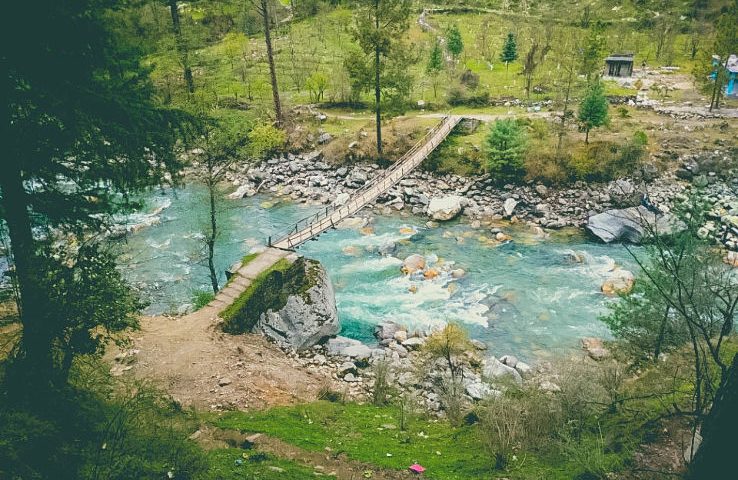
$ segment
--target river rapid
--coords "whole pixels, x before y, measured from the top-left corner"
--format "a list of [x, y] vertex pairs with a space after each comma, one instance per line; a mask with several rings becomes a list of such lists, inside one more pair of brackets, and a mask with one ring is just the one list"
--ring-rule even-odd
[[[577, 231], [552, 231], [545, 238], [526, 225], [495, 224], [474, 228], [464, 219], [427, 227], [427, 218], [404, 214], [376, 215], [368, 211], [361, 214], [372, 218], [368, 226], [333, 230], [299, 248], [299, 253], [323, 262], [334, 285], [343, 335], [373, 343], [373, 325], [389, 319], [414, 329], [428, 329], [450, 322], [459, 322], [468, 329], [472, 337], [487, 343], [492, 354], [512, 353], [529, 361], [541, 361], [577, 348], [579, 339], [588, 336], [608, 337], [608, 329], [597, 319], [611, 300], [599, 292], [603, 282], [617, 265], [635, 271], [634, 263], [623, 246], [596, 244]], [[158, 220], [128, 236], [122, 244], [122, 270], [149, 303], [146, 314], [183, 313], [189, 310], [194, 292], [209, 290], [203, 237], [209, 219], [205, 188], [192, 185], [173, 191], [149, 195], [147, 210], [157, 212]], [[247, 253], [263, 247], [267, 237], [323, 207], [286, 202], [264, 195], [220, 202], [219, 222], [221, 229], [217, 242], [215, 261], [223, 283], [227, 267]], [[420, 254], [441, 273], [433, 279], [404, 275], [400, 269], [403, 259], [414, 252]], [[494, 240], [493, 227], [501, 228], [513, 241], [499, 243]], [[453, 278], [449, 271], [460, 268], [466, 272], [462, 278]], [[378, 250], [396, 245], [391, 255], [379, 255]]]

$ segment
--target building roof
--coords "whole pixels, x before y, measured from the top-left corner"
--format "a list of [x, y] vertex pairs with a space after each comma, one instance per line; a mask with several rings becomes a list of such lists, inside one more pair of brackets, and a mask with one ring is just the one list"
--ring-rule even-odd
[[633, 62], [633, 60], [634, 54], [630, 53], [616, 53], [618, 54], [613, 54], [609, 56], [604, 60], [607, 62]]

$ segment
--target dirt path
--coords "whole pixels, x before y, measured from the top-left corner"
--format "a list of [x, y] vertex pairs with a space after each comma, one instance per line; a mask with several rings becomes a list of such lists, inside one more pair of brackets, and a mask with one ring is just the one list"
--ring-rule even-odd
[[141, 320], [141, 330], [133, 333], [131, 349], [116, 356], [119, 351], [112, 351], [109, 355], [114, 365], [111, 371], [116, 375], [133, 375], [137, 378], [150, 380], [166, 391], [181, 404], [209, 410], [264, 408], [314, 400], [320, 387], [329, 380], [306, 370], [294, 359], [258, 334], [234, 335], [223, 334], [217, 327], [219, 320], [214, 307], [206, 307], [188, 316], [176, 318], [162, 317], [146, 317]]
[[[358, 480], [364, 478], [371, 478], [375, 480], [396, 480], [414, 478], [411, 472], [382, 469], [370, 464], [350, 459], [343, 453], [337, 453], [327, 450], [321, 452], [309, 451], [293, 445], [271, 436], [263, 434], [253, 434], [243, 433], [233, 430], [226, 430], [210, 427], [202, 427], [196, 439], [204, 449], [233, 447], [231, 448], [242, 448], [247, 445], [256, 450], [312, 468], [318, 473], [333, 476], [340, 480]], [[364, 472], [371, 472], [371, 477], [366, 477]]]

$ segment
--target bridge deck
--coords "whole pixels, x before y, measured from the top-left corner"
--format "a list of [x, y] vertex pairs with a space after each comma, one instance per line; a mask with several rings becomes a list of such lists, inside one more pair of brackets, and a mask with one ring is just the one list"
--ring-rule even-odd
[[303, 243], [338, 225], [341, 221], [355, 214], [368, 204], [397, 184], [401, 179], [421, 163], [450, 133], [461, 120], [462, 116], [447, 116], [431, 130], [409, 151], [382, 174], [352, 194], [348, 202], [341, 206], [333, 206], [320, 213], [299, 221], [288, 233], [275, 240], [270, 242], [270, 246], [280, 249], [290, 250], [296, 248]]

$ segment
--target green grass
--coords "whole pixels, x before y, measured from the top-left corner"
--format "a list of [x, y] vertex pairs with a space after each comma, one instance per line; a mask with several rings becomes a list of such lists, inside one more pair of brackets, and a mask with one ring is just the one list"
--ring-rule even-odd
[[230, 448], [213, 450], [207, 453], [207, 458], [210, 465], [209, 475], [212, 480], [303, 480], [314, 476], [314, 470], [283, 459], [276, 458], [270, 455], [263, 455], [256, 452], [247, 452], [243, 450]]
[[[403, 470], [416, 461], [427, 468], [424, 478], [440, 480], [507, 479], [514, 480], [533, 479], [570, 480], [582, 471], [583, 465], [575, 458], [563, 457], [556, 452], [531, 453], [523, 451], [505, 472], [493, 470], [493, 462], [483, 449], [475, 426], [453, 427], [443, 420], [410, 418], [406, 431], [399, 431], [399, 410], [391, 407], [379, 407], [351, 403], [342, 404], [319, 401], [307, 405], [276, 408], [262, 412], [228, 412], [211, 420], [219, 428], [265, 433], [307, 450], [324, 452], [327, 447], [335, 454], [345, 453], [349, 458], [389, 469]], [[622, 454], [604, 454], [604, 461], [615, 468], [622, 463]], [[583, 448], [591, 448], [596, 439], [593, 435], [577, 445]]]

